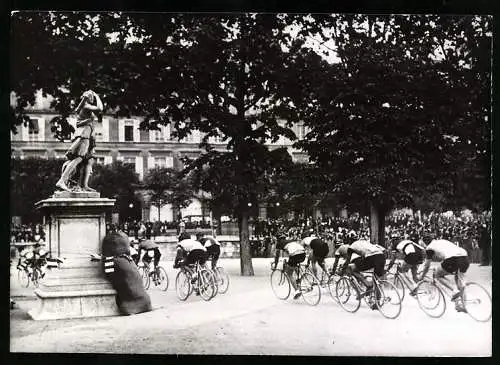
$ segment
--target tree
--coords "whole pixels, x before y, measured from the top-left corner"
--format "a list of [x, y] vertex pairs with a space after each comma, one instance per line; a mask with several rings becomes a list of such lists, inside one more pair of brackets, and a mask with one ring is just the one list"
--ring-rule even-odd
[[[310, 160], [330, 176], [324, 185], [348, 201], [364, 200], [370, 204], [371, 241], [383, 244], [385, 214], [395, 205], [411, 205], [414, 197], [422, 193], [447, 192], [450, 180], [462, 164], [463, 154], [472, 155], [455, 138], [478, 141], [475, 145], [485, 149], [488, 125], [484, 118], [488, 115], [489, 87], [484, 81], [489, 78], [487, 36], [490, 25], [487, 18], [454, 18], [450, 17], [335, 15], [331, 16], [314, 16], [314, 21], [305, 24], [301, 31], [305, 35], [312, 34], [325, 40], [325, 33], [331, 32], [335, 43], [338, 62], [330, 65], [309, 51], [306, 67], [311, 71], [306, 75], [296, 74], [289, 81], [289, 95], [300, 111], [299, 117], [312, 129], [304, 141], [296, 144], [309, 153]], [[444, 58], [436, 55], [443, 46], [446, 54]], [[474, 78], [476, 72], [483, 76]]]
[[185, 208], [191, 204], [194, 193], [189, 178], [181, 176], [179, 172], [170, 168], [162, 168], [156, 167], [148, 172], [144, 180], [142, 188], [150, 192], [152, 202], [158, 209], [158, 220], [160, 220], [160, 211], [161, 207], [167, 204], [171, 204], [177, 212], [182, 208]]
[[30, 158], [25, 159], [11, 159], [10, 186], [10, 200], [11, 204], [10, 209], [11, 215], [15, 216], [19, 216], [26, 221], [37, 221], [41, 219], [42, 215], [35, 210], [35, 203], [48, 198], [54, 193], [54, 187], [61, 173], [62, 161], [54, 159]]
[[[266, 144], [270, 141], [277, 141], [281, 135], [294, 140], [295, 134], [280, 120], [285, 120], [290, 124], [295, 121], [295, 109], [288, 98], [283, 98], [280, 90], [282, 86], [281, 78], [287, 71], [287, 55], [282, 49], [282, 45], [288, 43], [289, 37], [285, 31], [287, 25], [286, 16], [246, 14], [238, 16], [205, 16], [165, 15], [144, 19], [141, 15], [134, 16], [133, 20], [144, 37], [142, 45], [152, 58], [144, 65], [147, 73], [154, 69], [154, 74], [161, 73], [162, 77], [151, 81], [164, 91], [156, 95], [149, 95], [147, 103], [142, 103], [143, 114], [148, 115], [143, 124], [143, 128], [151, 128], [151, 124], [173, 124], [177, 137], [181, 138], [198, 129], [203, 135], [201, 146], [207, 151], [186, 166], [185, 172], [207, 168], [211, 171], [210, 182], [222, 188], [216, 194], [217, 198], [225, 200], [225, 205], [232, 205], [240, 225], [241, 275], [253, 275], [250, 251], [248, 221], [251, 207], [256, 201], [256, 190], [263, 176], [272, 169], [278, 166], [284, 157], [283, 150], [270, 150]], [[227, 151], [216, 151], [208, 142], [211, 137], [220, 137], [227, 142]]]
[[92, 175], [90, 184], [100, 193], [102, 197], [116, 199], [114, 210], [119, 213], [121, 220], [128, 215], [125, 213], [130, 211], [129, 205], [132, 203], [136, 207], [140, 206], [140, 202], [136, 195], [136, 191], [140, 185], [139, 177], [130, 165], [125, 164], [120, 161], [116, 161], [109, 165], [94, 165], [94, 171]]

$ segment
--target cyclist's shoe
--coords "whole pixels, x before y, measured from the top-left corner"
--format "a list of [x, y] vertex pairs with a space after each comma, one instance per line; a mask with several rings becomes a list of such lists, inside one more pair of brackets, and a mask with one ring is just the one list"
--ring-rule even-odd
[[300, 290], [296, 290], [295, 295], [294, 293], [293, 299], [298, 299], [302, 294]]
[[44, 278], [45, 274], [45, 272], [43, 273], [41, 273], [40, 277], [43, 278]]
[[417, 294], [417, 288], [413, 288], [415, 289], [413, 289], [408, 293], [412, 296], [416, 296]]
[[197, 279], [196, 277], [195, 277], [191, 279], [191, 284], [195, 284]]
[[199, 290], [196, 289], [195, 291], [195, 295], [198, 296], [200, 295]]
[[453, 301], [459, 298], [460, 294], [460, 292], [455, 293], [451, 298], [451, 301]]
[[370, 305], [370, 309], [375, 310], [377, 310], [378, 309], [376, 303], [373, 303]]
[[467, 312], [466, 308], [461, 305], [456, 305], [455, 308], [457, 312], [460, 312], [467, 313]]

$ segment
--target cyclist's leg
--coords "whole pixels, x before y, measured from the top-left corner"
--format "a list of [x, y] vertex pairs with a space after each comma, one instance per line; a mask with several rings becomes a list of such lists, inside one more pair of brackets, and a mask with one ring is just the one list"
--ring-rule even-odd
[[328, 275], [328, 271], [326, 267], [325, 261], [326, 255], [318, 258], [317, 259], [318, 264], [321, 268], [325, 274], [327, 277]]
[[363, 275], [362, 272], [363, 271], [371, 269], [373, 266], [370, 261], [371, 261], [369, 257], [365, 258], [358, 257], [349, 264], [347, 268], [348, 272], [354, 276], [359, 281], [364, 284], [367, 288], [372, 286], [372, 283], [368, 282]]
[[314, 251], [311, 251], [309, 255], [309, 259], [311, 266], [312, 271], [315, 276], [318, 277], [317, 269], [316, 262], [317, 264], [317, 259], [314, 253]]
[[[465, 283], [465, 274], [468, 269], [470, 264], [469, 260], [467, 256], [457, 257], [457, 269], [454, 276], [456, 285], [458, 290], [458, 293], [461, 294], [463, 290]], [[458, 295], [455, 301], [457, 311], [465, 311], [465, 306], [461, 299], [461, 295]]]
[[217, 266], [218, 260], [220, 256], [220, 246], [216, 245], [213, 245], [213, 250], [211, 263], [212, 265], [212, 269], [215, 270]]

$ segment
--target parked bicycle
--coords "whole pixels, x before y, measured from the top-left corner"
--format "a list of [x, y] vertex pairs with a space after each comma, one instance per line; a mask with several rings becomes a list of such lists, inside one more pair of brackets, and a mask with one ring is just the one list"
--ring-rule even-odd
[[379, 279], [376, 275], [372, 275], [372, 286], [367, 287], [354, 276], [350, 274], [346, 274], [339, 279], [336, 285], [336, 291], [337, 301], [341, 306], [345, 310], [352, 313], [356, 312], [360, 307], [362, 297], [370, 308], [375, 308], [385, 317], [391, 319], [397, 318], [401, 314], [402, 305], [400, 296], [395, 286], [386, 280]]
[[29, 266], [17, 265], [18, 275], [19, 284], [27, 289], [31, 282], [35, 288], [39, 288], [39, 281], [43, 276], [42, 272], [40, 268], [35, 266]]
[[[293, 273], [297, 280], [297, 285], [305, 302], [310, 305], [317, 305], [321, 298], [320, 284], [317, 278], [302, 265], [298, 264], [294, 269]], [[291, 284], [290, 280], [294, 280], [294, 277], [290, 278], [284, 270], [287, 264], [287, 260], [280, 260], [282, 263], [282, 269], [278, 269], [277, 266], [273, 268], [270, 277], [272, 290], [278, 299], [286, 300], [290, 296], [291, 290]]]
[[215, 297], [218, 291], [218, 286], [214, 274], [202, 265], [197, 262], [193, 265], [185, 266], [181, 266], [176, 278], [175, 286], [177, 295], [179, 299], [185, 301], [194, 291], [201, 296], [203, 300], [208, 301]]
[[[431, 278], [426, 278], [418, 283], [415, 291], [419, 306], [429, 316], [435, 318], [440, 318], [445, 312], [447, 307], [446, 303], [445, 294], [451, 301], [453, 296], [453, 290], [447, 287], [450, 285], [443, 284], [442, 280], [448, 280], [445, 278], [436, 278], [433, 274]], [[486, 322], [490, 320], [492, 315], [492, 305], [491, 296], [487, 290], [481, 285], [475, 282], [466, 282], [463, 288], [459, 292], [459, 298], [462, 302], [466, 312], [475, 320], [481, 322]], [[455, 281], [458, 274], [457, 271], [455, 274]]]

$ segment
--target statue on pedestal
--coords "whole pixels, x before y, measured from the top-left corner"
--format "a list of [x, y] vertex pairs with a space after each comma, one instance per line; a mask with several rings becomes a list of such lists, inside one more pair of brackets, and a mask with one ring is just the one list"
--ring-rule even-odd
[[[86, 90], [83, 94], [78, 105], [75, 110], [77, 114], [77, 125], [78, 131], [77, 136], [73, 139], [72, 144], [66, 154], [68, 160], [63, 165], [60, 179], [56, 182], [56, 189], [60, 191], [75, 192], [83, 191], [84, 192], [95, 192], [95, 190], [89, 187], [88, 183], [92, 170], [92, 165], [94, 161], [95, 138], [94, 133], [94, 125], [96, 121], [100, 121], [103, 109], [103, 105], [99, 96], [93, 90]], [[79, 179], [77, 183], [70, 179], [79, 171]], [[71, 185], [70, 181], [74, 182]]]

